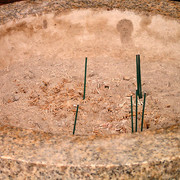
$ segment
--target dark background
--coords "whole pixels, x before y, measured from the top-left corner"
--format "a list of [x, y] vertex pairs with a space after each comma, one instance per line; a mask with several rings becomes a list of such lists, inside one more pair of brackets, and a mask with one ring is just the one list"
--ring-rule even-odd
[[6, 4], [18, 1], [23, 1], [21, 0], [0, 0], [0, 5], [5, 4]]

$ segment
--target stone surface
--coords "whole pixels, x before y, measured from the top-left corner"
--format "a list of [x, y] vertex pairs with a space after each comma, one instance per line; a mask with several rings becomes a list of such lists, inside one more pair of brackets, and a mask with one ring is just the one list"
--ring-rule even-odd
[[180, 6], [180, 2], [167, 0], [162, 0], [164, 1], [158, 0], [122, 0], [94, 0], [90, 1], [88, 0], [62, 0], [60, 1], [54, 0], [48, 1], [50, 0], [29, 0], [27, 1], [23, 1], [0, 6], [0, 24], [3, 24], [10, 20], [20, 19], [28, 16], [29, 15], [41, 15], [45, 13], [49, 13], [54, 12], [58, 14], [59, 13], [65, 10], [72, 9], [79, 9], [96, 8], [100, 8], [110, 10], [114, 9], [127, 10], [132, 10], [137, 12], [144, 12], [144, 14], [160, 14], [169, 17], [175, 18], [179, 18], [180, 16], [180, 12], [179, 10]]
[[51, 179], [59, 178], [66, 179], [111, 179], [138, 179], [141, 177], [147, 179], [147, 178], [156, 179], [167, 179], [172, 178], [177, 179], [180, 175], [179, 166], [180, 168], [180, 130], [179, 126], [175, 126], [151, 132], [147, 132], [131, 134], [127, 134], [119, 136], [78, 136], [62, 136], [54, 135], [49, 133], [37, 132], [30, 130], [4, 126], [0, 128], [0, 173], [0, 179], [12, 178], [13, 179], [20, 179], [24, 177], [30, 177], [30, 179], [44, 179], [49, 177]]
[[[124, 135], [109, 136], [105, 137], [101, 136], [63, 136], [29, 130], [7, 126], [0, 126], [0, 179], [141, 179], [178, 179], [180, 175], [180, 130], [179, 125], [164, 129], [148, 132]], [[13, 20], [20, 19], [30, 15], [39, 15], [52, 12], [59, 13], [65, 10], [81, 8], [101, 8], [109, 10], [116, 9], [127, 10], [132, 10], [138, 13], [142, 12], [145, 14], [160, 14], [169, 17], [176, 18], [180, 18], [180, 3], [166, 0], [162, 1], [158, 0], [146, 0], [142, 1], [138, 0], [121, 1], [109, 0], [111, 1], [103, 0], [93, 1], [83, 0], [63, 1], [50, 0], [38, 0], [9, 4], [0, 6], [0, 25]], [[44, 28], [46, 27], [46, 23], [44, 23]]]

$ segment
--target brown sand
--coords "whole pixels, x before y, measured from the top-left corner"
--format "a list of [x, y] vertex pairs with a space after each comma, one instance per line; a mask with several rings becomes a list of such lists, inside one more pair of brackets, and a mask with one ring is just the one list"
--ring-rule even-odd
[[[130, 94], [135, 101], [136, 80], [135, 57], [136, 53], [141, 55], [142, 86], [143, 92], [147, 92], [147, 99], [144, 128], [150, 130], [179, 123], [180, 119], [180, 64], [179, 60], [180, 54], [180, 24], [174, 20], [166, 19], [160, 16], [143, 16], [137, 15], [132, 12], [123, 12], [116, 10], [110, 11], [75, 10], [58, 15], [46, 15], [39, 17], [29, 17], [20, 21], [11, 22], [0, 27], [0, 85], [1, 89], [0, 98], [0, 123], [56, 133], [72, 133], [73, 128], [76, 105], [80, 105], [77, 123], [77, 134], [85, 135], [94, 133], [97, 134], [106, 134], [123, 133], [131, 132], [130, 107]], [[87, 96], [85, 101], [82, 100], [83, 92], [84, 60], [88, 56]], [[139, 120], [138, 124], [140, 124], [142, 105], [142, 99], [139, 102]]]

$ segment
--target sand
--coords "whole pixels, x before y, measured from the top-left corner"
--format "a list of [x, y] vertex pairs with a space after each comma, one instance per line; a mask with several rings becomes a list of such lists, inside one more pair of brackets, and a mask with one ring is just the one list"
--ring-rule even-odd
[[[143, 93], [147, 93], [144, 128], [145, 131], [156, 129], [180, 123], [180, 64], [179, 60], [180, 38], [180, 24], [175, 20], [165, 18], [159, 15], [155, 16], [150, 16], [138, 15], [132, 12], [128, 11], [123, 12], [118, 10], [107, 11], [85, 10], [73, 10], [57, 15], [51, 14], [35, 17], [29, 17], [21, 20], [17, 20], [0, 26], [0, 79], [1, 77], [0, 85], [1, 89], [0, 98], [0, 122], [3, 124], [37, 130], [61, 134], [71, 134], [73, 129], [76, 107], [79, 103], [79, 110], [76, 129], [76, 134], [84, 135], [95, 134], [108, 134], [131, 133], [130, 104], [130, 96], [133, 95], [133, 101], [135, 105], [136, 77], [136, 54], [141, 54], [141, 60], [142, 84]], [[88, 56], [87, 83], [87, 87], [86, 98], [83, 102], [84, 61]], [[142, 99], [139, 100], [138, 131], [140, 130], [140, 126], [142, 107]]]

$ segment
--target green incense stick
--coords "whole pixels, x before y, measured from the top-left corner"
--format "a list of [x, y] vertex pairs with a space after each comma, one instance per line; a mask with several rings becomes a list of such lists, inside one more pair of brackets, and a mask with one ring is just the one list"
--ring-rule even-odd
[[131, 120], [132, 130], [132, 134], [133, 132], [133, 108], [132, 95], [131, 98]]
[[77, 105], [76, 113], [75, 118], [74, 127], [73, 132], [73, 136], [75, 133], [75, 131], [77, 118], [79, 105]]
[[142, 92], [141, 79], [141, 73], [140, 60], [140, 56], [139, 54], [138, 58], [139, 72], [139, 99], [143, 98], [142, 97]]
[[146, 97], [146, 93], [144, 93], [144, 98], [143, 107], [142, 116], [141, 127], [141, 131], [143, 131], [143, 125], [144, 115], [145, 105]]
[[138, 91], [136, 89], [136, 123], [135, 130], [137, 133], [137, 120], [138, 116], [137, 118], [138, 114]]
[[84, 90], [83, 101], [85, 99], [86, 87], [86, 81], [87, 67], [87, 56], [85, 59], [85, 69], [84, 82]]
[[139, 62], [138, 58], [139, 60], [139, 55], [136, 55], [136, 66], [137, 80], [137, 95], [139, 95]]
[[140, 100], [142, 97], [142, 93], [141, 78], [141, 72], [140, 68], [141, 70], [140, 65], [140, 55], [136, 55], [136, 65], [137, 79], [137, 89], [138, 93], [137, 91], [139, 98]]

